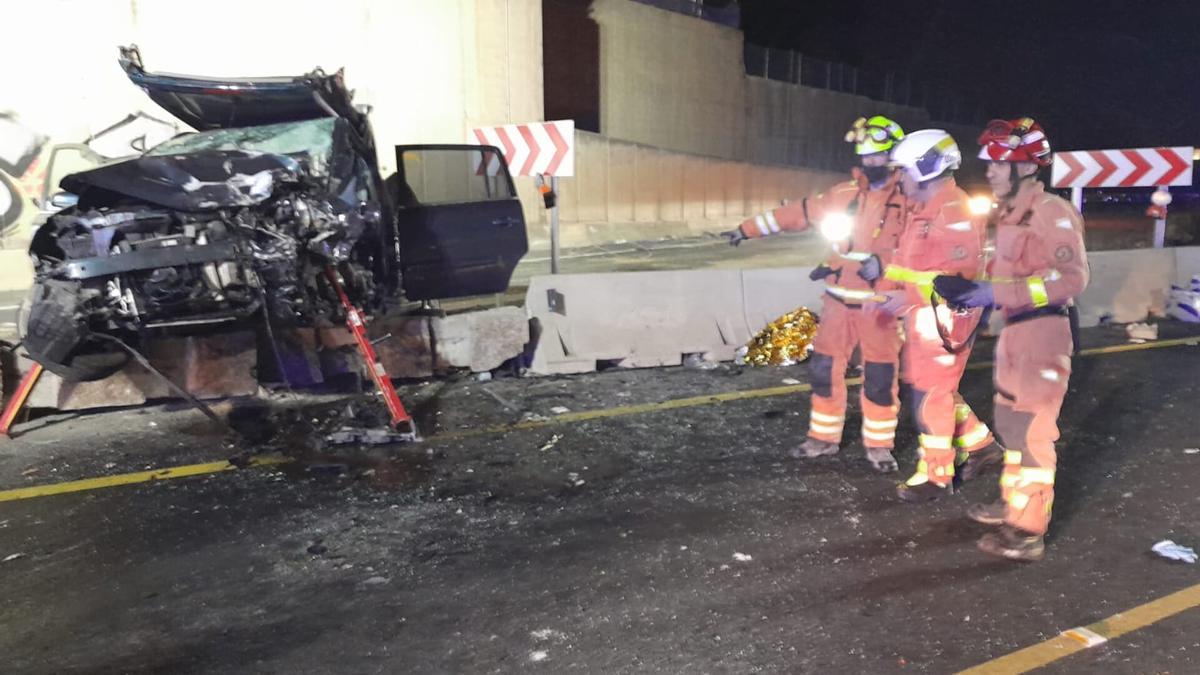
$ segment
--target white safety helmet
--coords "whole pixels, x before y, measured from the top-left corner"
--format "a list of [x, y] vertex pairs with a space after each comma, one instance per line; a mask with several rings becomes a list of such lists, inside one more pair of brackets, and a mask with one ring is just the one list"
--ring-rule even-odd
[[928, 129], [913, 132], [904, 137], [891, 151], [889, 166], [898, 167], [919, 183], [939, 177], [948, 171], [956, 170], [961, 165], [962, 155], [955, 141], [946, 131], [938, 129]]

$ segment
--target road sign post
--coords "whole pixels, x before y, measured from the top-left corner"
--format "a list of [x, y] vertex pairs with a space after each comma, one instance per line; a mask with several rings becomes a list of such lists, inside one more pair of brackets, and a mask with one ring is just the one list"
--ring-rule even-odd
[[549, 194], [554, 196], [546, 201], [550, 219], [551, 273], [559, 274], [560, 238], [560, 226], [557, 199], [560, 177], [574, 176], [575, 136], [573, 119], [523, 124], [513, 124], [473, 129], [474, 140], [482, 145], [489, 145], [501, 148], [511, 173], [516, 176], [538, 177], [538, 187], [542, 191], [545, 179], [549, 178]]
[[1191, 186], [1193, 181], [1193, 147], [1167, 147], [1063, 152], [1055, 153], [1052, 168], [1052, 188], [1072, 188], [1072, 200], [1077, 209], [1083, 211], [1083, 188], [1159, 187], [1155, 199], [1167, 201], [1163, 204], [1154, 203], [1164, 208], [1163, 217], [1155, 219], [1154, 246], [1160, 249], [1165, 243], [1165, 207], [1171, 199], [1167, 186]]

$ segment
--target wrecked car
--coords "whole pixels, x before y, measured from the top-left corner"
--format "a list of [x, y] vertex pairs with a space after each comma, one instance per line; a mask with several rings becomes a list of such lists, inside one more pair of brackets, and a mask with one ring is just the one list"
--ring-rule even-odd
[[335, 268], [353, 304], [377, 313], [413, 302], [503, 292], [527, 246], [524, 216], [501, 152], [490, 146], [417, 145], [396, 147], [397, 172], [382, 178], [367, 110], [355, 106], [340, 71], [330, 76], [318, 69], [302, 76], [230, 80], [148, 73], [135, 46], [120, 49], [120, 64], [131, 81], [192, 129], [137, 156], [64, 177], [58, 203], [73, 203], [50, 217], [35, 233], [30, 249], [36, 273], [22, 343], [28, 354], [49, 370], [71, 380], [101, 379], [124, 366], [130, 347], [159, 334], [191, 334], [253, 324], [324, 325], [341, 323], [342, 310], [325, 270]]

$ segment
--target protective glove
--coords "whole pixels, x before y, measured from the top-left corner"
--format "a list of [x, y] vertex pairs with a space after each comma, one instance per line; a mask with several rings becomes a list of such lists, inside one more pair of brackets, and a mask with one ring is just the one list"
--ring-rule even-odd
[[933, 281], [934, 288], [939, 295], [944, 298], [949, 306], [956, 309], [979, 307], [989, 307], [995, 304], [993, 285], [986, 281], [971, 281], [959, 276], [939, 275]]
[[814, 268], [809, 275], [810, 280], [815, 281], [819, 281], [834, 273], [834, 270], [828, 266], [823, 264]]
[[720, 235], [728, 239], [728, 243], [732, 246], [738, 246], [740, 243], [748, 238], [739, 227], [731, 230], [720, 232]]
[[872, 255], [861, 263], [858, 275], [866, 281], [873, 282], [882, 276], [883, 270], [882, 262], [878, 256]]
[[879, 299], [869, 301], [863, 304], [863, 310], [868, 313], [880, 313], [898, 317], [907, 313], [911, 308], [906, 292], [902, 290], [895, 290], [878, 293]]

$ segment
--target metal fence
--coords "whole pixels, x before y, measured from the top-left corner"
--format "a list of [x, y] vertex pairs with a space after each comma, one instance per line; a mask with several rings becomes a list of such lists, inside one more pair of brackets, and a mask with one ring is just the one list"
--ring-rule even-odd
[[736, 3], [723, 7], [705, 6], [703, 0], [633, 0], [639, 3], [678, 13], [696, 17], [715, 23], [739, 29], [740, 23], [740, 9]]
[[845, 64], [806, 56], [790, 50], [764, 47], [746, 43], [744, 60], [747, 75], [810, 87], [859, 95], [878, 101], [923, 108], [929, 112], [933, 121], [967, 124], [978, 123], [982, 112], [979, 104], [949, 87], [932, 85], [903, 73], [887, 72], [859, 68]]

